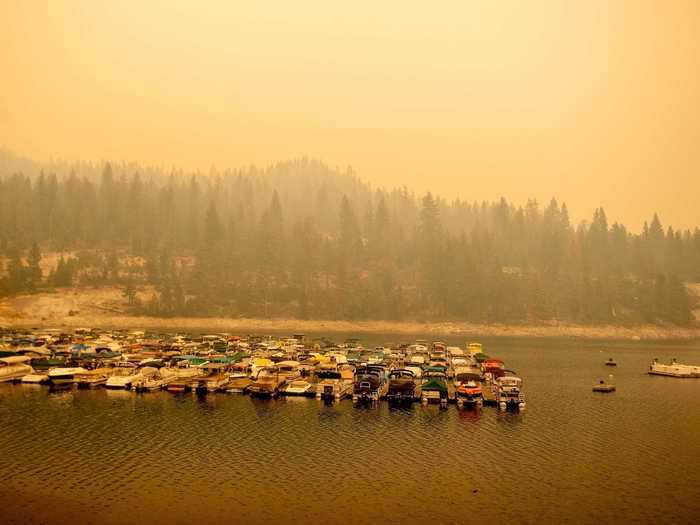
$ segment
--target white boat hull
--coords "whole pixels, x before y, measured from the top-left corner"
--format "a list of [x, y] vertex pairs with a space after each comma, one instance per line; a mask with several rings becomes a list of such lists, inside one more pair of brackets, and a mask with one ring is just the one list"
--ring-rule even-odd
[[656, 363], [653, 363], [650, 367], [648, 374], [680, 378], [687, 378], [700, 377], [700, 367], [696, 367], [687, 365], [674, 364], [670, 365], [664, 365]]
[[0, 369], [0, 383], [5, 382], [9, 382], [20, 381], [24, 377], [35, 372], [29, 365], [18, 364], [20, 365], [12, 365], [4, 367]]

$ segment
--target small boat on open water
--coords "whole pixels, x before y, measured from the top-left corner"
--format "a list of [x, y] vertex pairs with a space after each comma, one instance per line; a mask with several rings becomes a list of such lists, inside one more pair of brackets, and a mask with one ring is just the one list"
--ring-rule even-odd
[[598, 384], [594, 385], [592, 389], [594, 393], [595, 392], [606, 393], [610, 393], [616, 391], [616, 386], [612, 382], [608, 383], [601, 379]]

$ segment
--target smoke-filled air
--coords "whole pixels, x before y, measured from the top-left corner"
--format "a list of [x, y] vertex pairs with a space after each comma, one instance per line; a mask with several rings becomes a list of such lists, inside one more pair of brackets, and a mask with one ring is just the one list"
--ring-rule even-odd
[[700, 516], [700, 68], [700, 0], [446, 0], [437, 2], [290, 0], [0, 0], [0, 525], [194, 525], [563, 524], [695, 524]]

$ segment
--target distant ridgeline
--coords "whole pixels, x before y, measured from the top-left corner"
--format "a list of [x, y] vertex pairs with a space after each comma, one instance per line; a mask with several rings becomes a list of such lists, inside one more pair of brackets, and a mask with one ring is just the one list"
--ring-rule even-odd
[[[121, 285], [135, 313], [159, 315], [188, 315], [411, 320], [458, 320], [480, 322], [528, 322], [550, 320], [599, 323], [669, 322], [681, 325], [689, 323], [694, 299], [687, 294], [684, 281], [700, 281], [700, 232], [664, 230], [656, 215], [640, 235], [629, 233], [622, 224], [609, 225], [602, 209], [596, 210], [590, 223], [571, 226], [566, 206], [552, 200], [543, 210], [534, 200], [520, 207], [504, 201], [492, 203], [447, 202], [430, 194], [418, 198], [404, 188], [387, 191], [374, 189], [349, 172], [332, 169], [321, 163], [305, 159], [271, 166], [195, 176], [124, 165], [118, 168], [82, 165], [77, 173], [11, 173], [0, 158], [0, 292], [5, 295], [47, 287], [102, 284]], [[61, 259], [49, 275], [41, 275], [41, 251], [70, 251], [76, 255]], [[155, 290], [148, 300], [138, 300], [140, 289]]]

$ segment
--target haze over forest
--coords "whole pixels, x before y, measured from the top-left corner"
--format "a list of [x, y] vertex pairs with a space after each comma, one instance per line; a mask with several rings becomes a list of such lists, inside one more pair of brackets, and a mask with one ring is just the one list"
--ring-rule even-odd
[[95, 2], [77, 0], [62, 2], [3, 2], [0, 8], [0, 296], [96, 285], [122, 289], [131, 313], [158, 316], [189, 316], [532, 323], [549, 322], [688, 325], [694, 323], [695, 285], [700, 279], [700, 221], [695, 196], [700, 195], [700, 51], [700, 3], [620, 1], [444, 2], [438, 7], [400, 2], [356, 2], [344, 7], [314, 0], [289, 3]]
[[[683, 283], [700, 281], [700, 231], [666, 229], [655, 213], [640, 234], [631, 234], [623, 224], [609, 222], [604, 208], [596, 208], [589, 221], [572, 224], [566, 204], [553, 199], [544, 204], [531, 199], [525, 203], [448, 200], [429, 193], [419, 197], [405, 188], [375, 189], [349, 171], [337, 171], [316, 160], [300, 159], [262, 168], [253, 167], [205, 176], [145, 169], [138, 166], [84, 165], [62, 176], [42, 171], [31, 176], [18, 172], [0, 176], [0, 257], [0, 264], [0, 296], [76, 285], [121, 286], [132, 313], [160, 316], [195, 316], [416, 321], [525, 322], [559, 321], [620, 324], [665, 323], [689, 325], [695, 301]], [[41, 270], [42, 249], [61, 253], [57, 266], [46, 274]], [[0, 174], [6, 171], [1, 162], [13, 156], [0, 155]], [[138, 293], [149, 289], [148, 298]]]
[[697, 44], [700, 3], [681, 0], [650, 2], [633, 0], [577, 2], [556, 1], [442, 2], [439, 7], [401, 2], [354, 2], [352, 7], [317, 1], [264, 3], [212, 2], [73, 2], [1, 2], [0, 7], [0, 145], [39, 161], [85, 159], [98, 163], [123, 160], [208, 173], [210, 167], [268, 166], [281, 160], [305, 157], [320, 159], [332, 166], [352, 166], [364, 181], [389, 188], [400, 186], [469, 201], [507, 199], [522, 204], [532, 197], [545, 204], [552, 196], [568, 203], [574, 221], [589, 219], [590, 211], [602, 205], [611, 218], [637, 233], [654, 210], [675, 228], [694, 228], [699, 218], [694, 196], [700, 194], [700, 48]]

